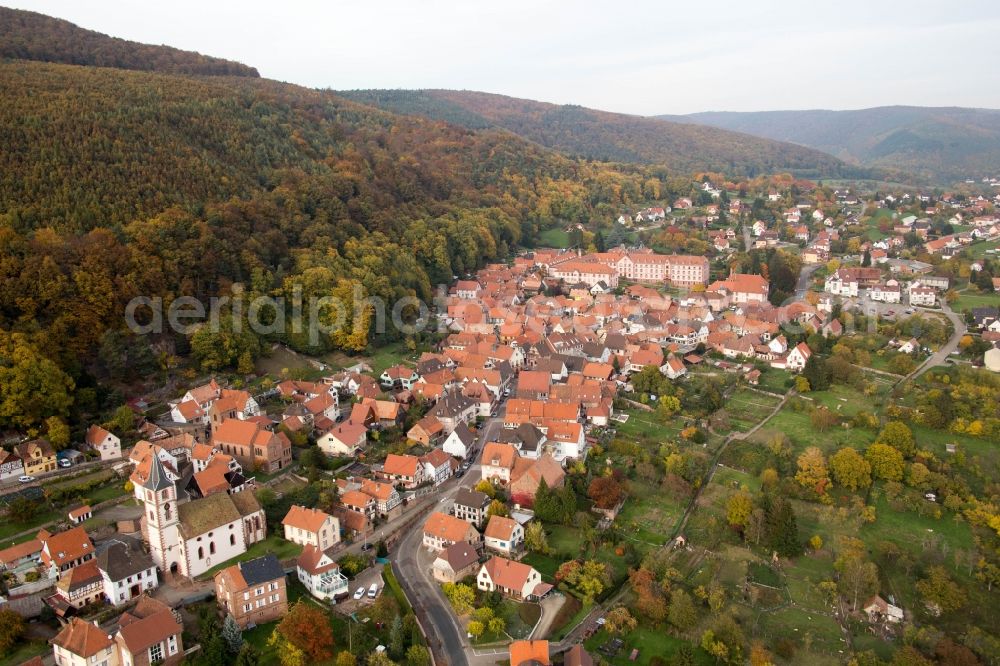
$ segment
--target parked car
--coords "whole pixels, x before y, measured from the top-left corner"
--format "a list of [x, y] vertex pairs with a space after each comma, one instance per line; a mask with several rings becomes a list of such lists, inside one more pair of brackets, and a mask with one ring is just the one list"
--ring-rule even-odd
[[353, 596], [353, 600], [359, 600], [363, 598], [365, 593], [365, 587], [361, 585], [355, 592]]
[[367, 551], [373, 548], [372, 544], [366, 542], [362, 545], [361, 550], [363, 552]]
[[34, 481], [37, 479], [33, 476], [27, 475], [23, 475], [18, 478], [19, 482], [24, 483], [29, 483]]
[[368, 590], [368, 598], [372, 599], [376, 598], [379, 588], [378, 583], [372, 583]]
[[68, 459], [60, 459], [58, 463], [59, 467], [66, 468], [68, 468], [72, 466], [72, 462]]

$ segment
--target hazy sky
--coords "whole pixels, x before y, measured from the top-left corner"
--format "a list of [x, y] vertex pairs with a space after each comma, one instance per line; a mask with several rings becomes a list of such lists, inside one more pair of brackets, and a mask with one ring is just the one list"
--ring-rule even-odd
[[471, 89], [635, 114], [686, 113], [705, 110], [840, 109], [895, 104], [1000, 107], [996, 68], [1000, 60], [1000, 3], [995, 0], [907, 0], [741, 2], [581, 2], [534, 0], [333, 0], [326, 2], [87, 0], [0, 0], [4, 4], [49, 14], [113, 36], [187, 49], [253, 64], [263, 76], [313, 87], [350, 88], [446, 88]]

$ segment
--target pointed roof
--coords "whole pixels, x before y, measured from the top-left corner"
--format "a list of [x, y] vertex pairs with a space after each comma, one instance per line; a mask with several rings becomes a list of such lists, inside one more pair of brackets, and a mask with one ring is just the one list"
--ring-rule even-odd
[[52, 639], [52, 643], [63, 648], [79, 657], [88, 658], [113, 645], [113, 639], [108, 633], [90, 622], [75, 617]]
[[173, 484], [169, 478], [160, 458], [154, 453], [151, 461], [149, 474], [142, 486], [148, 490], [159, 491], [171, 487]]

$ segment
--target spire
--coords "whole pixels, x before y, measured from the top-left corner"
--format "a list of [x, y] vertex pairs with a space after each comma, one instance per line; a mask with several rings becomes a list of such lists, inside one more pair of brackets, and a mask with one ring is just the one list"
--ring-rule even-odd
[[152, 458], [149, 475], [143, 486], [150, 490], [157, 491], [165, 489], [171, 486], [172, 484], [162, 463], [155, 451], [152, 454]]

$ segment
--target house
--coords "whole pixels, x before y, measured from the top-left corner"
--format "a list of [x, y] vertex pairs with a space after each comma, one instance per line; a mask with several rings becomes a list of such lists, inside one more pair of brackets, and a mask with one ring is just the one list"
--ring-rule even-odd
[[55, 594], [45, 599], [45, 603], [54, 609], [57, 615], [64, 616], [72, 609], [80, 609], [89, 604], [97, 602], [103, 599], [103, 580], [95, 559], [91, 559], [86, 562], [70, 569], [60, 576], [56, 584]]
[[121, 459], [122, 455], [120, 438], [111, 433], [98, 425], [92, 425], [88, 428], [85, 438], [85, 444], [92, 450], [98, 453], [102, 461]]
[[550, 373], [545, 371], [534, 371], [524, 370], [518, 376], [516, 397], [526, 399], [544, 399], [548, 396], [552, 382]]
[[134, 607], [119, 617], [119, 627], [115, 640], [120, 657], [120, 666], [149, 666], [156, 665], [171, 666], [183, 662], [184, 652], [182, 639], [183, 627], [177, 614], [161, 601], [145, 596]]
[[398, 483], [408, 490], [414, 488], [427, 480], [424, 466], [416, 456], [408, 455], [389, 454], [386, 458], [382, 468], [378, 473], [380, 477], [394, 484]]
[[25, 542], [11, 546], [0, 551], [0, 571], [10, 571], [24, 565], [28, 565], [37, 566], [41, 560], [41, 551], [42, 545], [39, 539], [35, 538]]
[[23, 460], [14, 452], [0, 449], [0, 482], [15, 479], [25, 474]]
[[216, 598], [223, 611], [232, 616], [242, 630], [251, 624], [257, 625], [279, 619], [288, 613], [288, 604], [285, 575], [283, 568], [274, 553], [262, 557], [232, 565], [216, 573], [214, 577]]
[[376, 503], [376, 510], [377, 514], [383, 517], [389, 516], [392, 511], [401, 504], [402, 499], [399, 493], [392, 484], [379, 482], [369, 479], [362, 479], [359, 490], [374, 499]]
[[377, 502], [374, 497], [358, 490], [346, 490], [341, 493], [340, 498], [342, 506], [352, 512], [365, 515], [368, 519], [374, 519], [377, 509]]
[[[446, 434], [444, 426], [437, 418], [432, 415], [427, 415], [411, 427], [407, 434], [408, 439], [426, 446], [433, 446]], [[464, 422], [459, 425], [465, 425]]]
[[472, 524], [478, 528], [482, 525], [486, 517], [486, 513], [491, 500], [485, 493], [480, 492], [462, 487], [456, 494], [453, 503], [453, 511], [455, 516]]
[[468, 425], [463, 422], [458, 425], [445, 439], [442, 445], [442, 450], [449, 455], [457, 458], [464, 459], [468, 457], [472, 451], [476, 438], [475, 434], [469, 429]]
[[38, 439], [18, 444], [14, 447], [14, 452], [22, 459], [25, 475], [35, 475], [57, 470], [57, 458], [55, 450], [49, 442], [43, 439]]
[[812, 354], [811, 349], [804, 343], [800, 343], [788, 353], [785, 364], [787, 369], [793, 372], [800, 372], [805, 366], [809, 358]]
[[467, 397], [456, 391], [447, 392], [440, 398], [429, 413], [434, 417], [442, 424], [444, 434], [449, 434], [461, 423], [469, 424], [474, 422], [478, 413], [479, 406], [477, 401]]
[[915, 338], [911, 338], [911, 339], [901, 344], [898, 348], [899, 352], [907, 354], [911, 354], [920, 350], [921, 346], [919, 342]]
[[504, 485], [510, 482], [511, 473], [518, 455], [517, 449], [513, 445], [496, 442], [490, 442], [485, 445], [480, 459], [482, 479], [499, 482]]
[[884, 285], [880, 284], [873, 287], [869, 290], [869, 297], [874, 301], [890, 303], [901, 303], [901, 291], [899, 283], [895, 280], [888, 280]]
[[311, 595], [321, 600], [336, 601], [338, 597], [346, 597], [349, 593], [349, 581], [341, 572], [339, 566], [330, 553], [310, 544], [305, 546], [296, 563], [296, 571], [298, 580], [304, 585]]
[[356, 456], [365, 450], [367, 439], [367, 429], [364, 424], [352, 422], [348, 420], [338, 424], [318, 438], [317, 445], [326, 455], [335, 457], [344, 456]]
[[540, 483], [544, 479], [549, 488], [557, 488], [563, 486], [565, 478], [565, 472], [560, 464], [549, 454], [544, 454], [537, 460], [532, 460], [520, 458], [516, 460], [510, 476], [509, 490], [511, 498], [516, 503], [527, 506], [531, 505]]
[[423, 468], [423, 478], [432, 482], [435, 486], [439, 485], [452, 476], [453, 471], [457, 465], [449, 454], [440, 449], [433, 449], [418, 459]]
[[77, 525], [93, 517], [93, 511], [90, 505], [84, 505], [73, 509], [68, 512], [68, 518], [72, 524]]
[[442, 583], [456, 583], [469, 576], [474, 576], [479, 568], [479, 553], [475, 547], [466, 542], [459, 542], [451, 545], [441, 551], [435, 559], [432, 566], [432, 572], [434, 579]]
[[95, 624], [73, 616], [69, 621], [52, 640], [53, 652], [57, 666], [121, 666], [117, 645], [113, 637]]
[[729, 294], [731, 302], [736, 304], [749, 303], [762, 303], [767, 300], [769, 289], [768, 281], [760, 275], [732, 273], [727, 279], [714, 282], [707, 288], [707, 292], [723, 292]]
[[508, 557], [518, 557], [523, 549], [524, 539], [524, 527], [512, 518], [494, 515], [490, 518], [484, 533], [484, 544], [487, 549]]
[[[546, 640], [519, 640], [511, 643], [509, 647], [509, 660], [510, 666], [550, 666], [551, 662], [549, 655], [549, 642]], [[570, 666], [568, 660], [565, 666]], [[588, 664], [584, 666], [592, 666]]]
[[936, 302], [936, 291], [932, 288], [920, 286], [916, 286], [916, 283], [911, 283], [910, 287], [908, 291], [910, 305], [915, 306], [934, 306]]
[[291, 442], [283, 432], [274, 432], [266, 428], [261, 422], [254, 420], [226, 419], [220, 423], [213, 433], [213, 445], [224, 453], [233, 456], [243, 468], [251, 470], [258, 469], [266, 473], [272, 473], [280, 470], [291, 464]]
[[594, 666], [594, 662], [592, 657], [580, 643], [570, 648], [564, 655], [564, 666]]
[[876, 595], [867, 601], [861, 609], [868, 615], [870, 622], [876, 622], [885, 621], [895, 623], [901, 622], [904, 618], [903, 609], [899, 607], [889, 603], [880, 596]]
[[423, 545], [431, 551], [440, 551], [455, 543], [468, 542], [478, 549], [481, 545], [481, 537], [477, 529], [468, 522], [459, 518], [439, 512], [434, 512], [426, 520], [423, 529]]
[[660, 371], [667, 377], [670, 379], [676, 379], [686, 374], [687, 370], [682, 361], [671, 354], [667, 358], [665, 363], [660, 367]]
[[75, 527], [57, 534], [40, 533], [38, 538], [42, 545], [40, 558], [42, 563], [52, 574], [62, 578], [68, 571], [89, 561], [95, 557], [95, 550], [94, 545], [87, 533], [82, 527]]
[[218, 398], [212, 402], [210, 406], [202, 409], [207, 413], [210, 426], [213, 431], [225, 420], [230, 419], [247, 420], [260, 415], [260, 408], [255, 399], [246, 390], [220, 389]]
[[505, 596], [518, 600], [533, 600], [540, 597], [552, 587], [541, 582], [541, 574], [534, 568], [526, 564], [498, 556], [493, 556], [481, 566], [476, 578], [478, 589], [487, 592], [498, 591]]
[[382, 387], [387, 390], [403, 389], [410, 390], [420, 377], [412, 367], [399, 364], [386, 369], [379, 377], [379, 382]]
[[305, 507], [298, 505], [292, 505], [282, 521], [285, 540], [304, 546], [309, 545], [316, 546], [319, 550], [324, 551], [338, 544], [340, 540], [340, 527], [337, 518], [319, 509]]
[[97, 565], [102, 578], [104, 597], [112, 604], [118, 606], [128, 603], [142, 594], [158, 588], [158, 576], [155, 564], [136, 541], [116, 540], [102, 550], [97, 557]]

